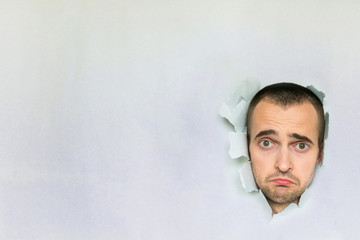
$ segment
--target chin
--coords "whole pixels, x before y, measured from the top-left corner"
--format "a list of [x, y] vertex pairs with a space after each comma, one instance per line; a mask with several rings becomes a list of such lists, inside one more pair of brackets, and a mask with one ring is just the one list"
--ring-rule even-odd
[[[284, 187], [280, 187], [283, 188], [284, 189], [271, 189], [267, 187], [265, 187], [261, 189], [266, 197], [268, 199], [275, 203], [282, 204], [290, 203], [295, 202], [297, 201], [306, 189], [307, 188], [303, 188], [292, 191]], [[280, 188], [279, 187], [275, 187], [278, 188]]]

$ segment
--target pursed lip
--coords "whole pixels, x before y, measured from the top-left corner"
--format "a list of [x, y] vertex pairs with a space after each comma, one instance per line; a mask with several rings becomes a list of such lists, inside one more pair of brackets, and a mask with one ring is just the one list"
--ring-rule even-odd
[[286, 178], [277, 178], [271, 181], [278, 185], [290, 185], [295, 183], [290, 180]]

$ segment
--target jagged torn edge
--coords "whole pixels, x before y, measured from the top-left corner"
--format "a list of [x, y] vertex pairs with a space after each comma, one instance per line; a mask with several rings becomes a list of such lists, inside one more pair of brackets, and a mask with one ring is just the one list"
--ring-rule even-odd
[[[235, 132], [229, 132], [230, 148], [229, 153], [230, 157], [234, 159], [242, 157], [248, 160], [239, 170], [243, 188], [244, 188], [246, 192], [259, 191], [255, 182], [251, 167], [251, 163], [249, 158], [247, 146], [246, 125], [246, 116], [250, 102], [253, 97], [260, 89], [260, 85], [258, 81], [254, 79], [246, 79], [241, 85], [232, 95], [228, 101], [222, 104], [219, 112], [220, 116], [225, 118], [234, 126]], [[324, 102], [325, 94], [311, 85], [306, 87], [311, 90], [321, 101], [326, 109], [326, 105]], [[325, 110], [325, 129], [324, 140], [326, 140], [328, 135], [329, 113]]]
[[324, 141], [326, 140], [328, 136], [329, 122], [329, 114], [327, 110], [327, 105], [325, 101], [324, 102], [325, 96], [326, 95], [322, 92], [318, 90], [312, 85], [306, 87], [311, 90], [320, 100], [323, 104], [323, 106], [325, 114], [324, 119], [325, 117], [325, 126], [324, 137]]
[[239, 169], [242, 185], [246, 192], [258, 191], [258, 189], [254, 179], [249, 158], [247, 145], [246, 124], [246, 118], [249, 105], [251, 100], [255, 94], [259, 91], [260, 87], [260, 83], [255, 79], [248, 79], [243, 81], [240, 87], [235, 91], [227, 102], [223, 103], [220, 109], [219, 114], [223, 117], [227, 119], [234, 127], [235, 132], [229, 132], [230, 148], [229, 153], [230, 157], [234, 159], [242, 157], [247, 160], [243, 166]]

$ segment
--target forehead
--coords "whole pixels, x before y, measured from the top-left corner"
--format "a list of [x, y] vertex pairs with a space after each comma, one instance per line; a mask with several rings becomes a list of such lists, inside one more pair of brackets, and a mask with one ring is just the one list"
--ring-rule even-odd
[[309, 137], [313, 140], [316, 140], [319, 134], [318, 129], [318, 118], [316, 110], [310, 102], [305, 102], [301, 104], [297, 104], [289, 106], [285, 108], [267, 101], [262, 100], [258, 103], [253, 112], [250, 120], [251, 130], [251, 136], [253, 137], [260, 131], [272, 129], [280, 133], [287, 133], [285, 134], [296, 133], [301, 134]]

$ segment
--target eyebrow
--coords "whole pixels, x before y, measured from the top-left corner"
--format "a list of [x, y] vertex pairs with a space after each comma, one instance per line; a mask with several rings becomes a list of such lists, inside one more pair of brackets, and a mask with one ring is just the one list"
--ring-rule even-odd
[[[259, 132], [255, 137], [254, 139], [256, 139], [263, 136], [272, 135], [278, 135], [278, 134], [275, 130], [271, 129], [267, 129], [269, 130], [264, 130]], [[293, 133], [288, 135], [289, 137], [304, 141], [308, 142], [312, 144], [313, 144], [312, 140], [307, 137], [296, 133]]]
[[308, 142], [312, 144], [314, 143], [308, 138], [308, 137], [297, 134], [295, 133], [291, 133], [293, 134], [289, 134], [289, 137], [295, 138], [301, 140]]
[[266, 135], [276, 135], [278, 134], [275, 130], [271, 129], [267, 130], [264, 130], [259, 132], [255, 137], [255, 139]]

